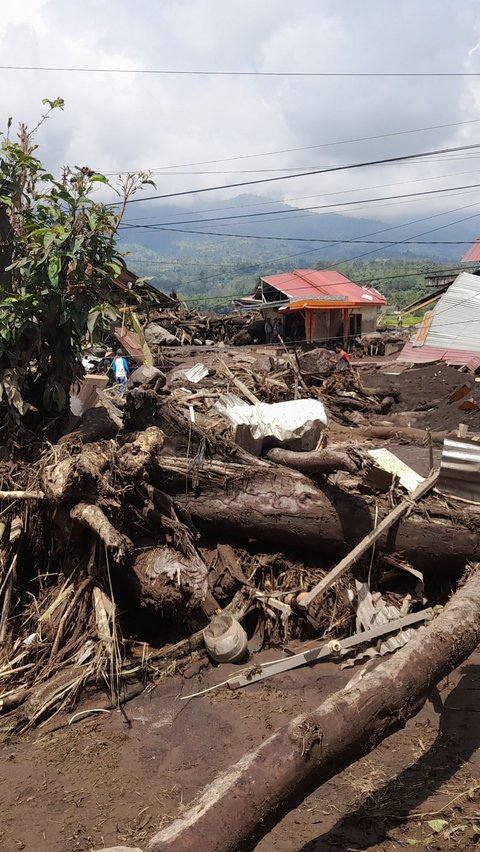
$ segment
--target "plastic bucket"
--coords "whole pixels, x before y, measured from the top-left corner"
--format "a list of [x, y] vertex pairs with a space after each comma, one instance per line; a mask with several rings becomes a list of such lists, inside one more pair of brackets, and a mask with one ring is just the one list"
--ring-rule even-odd
[[204, 639], [207, 650], [211, 658], [219, 662], [235, 662], [241, 659], [245, 655], [247, 648], [247, 636], [244, 629], [234, 617], [228, 614], [220, 614], [213, 617], [209, 625], [204, 631]]

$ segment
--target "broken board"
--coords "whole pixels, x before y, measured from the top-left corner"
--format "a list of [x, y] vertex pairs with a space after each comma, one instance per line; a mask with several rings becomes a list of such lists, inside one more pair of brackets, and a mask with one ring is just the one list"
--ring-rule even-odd
[[375, 466], [381, 468], [382, 470], [395, 476], [400, 485], [409, 493], [413, 492], [425, 479], [386, 448], [368, 450], [368, 455], [375, 461]]

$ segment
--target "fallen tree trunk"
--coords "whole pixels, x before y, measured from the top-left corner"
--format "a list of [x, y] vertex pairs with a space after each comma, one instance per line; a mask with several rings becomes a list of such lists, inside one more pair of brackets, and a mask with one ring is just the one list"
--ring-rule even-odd
[[[271, 542], [278, 546], [293, 546], [301, 550], [312, 549], [336, 558], [346, 554], [363, 538], [371, 532], [388, 511], [386, 502], [375, 502], [346, 492], [325, 482], [314, 483], [300, 473], [281, 468], [271, 469], [250, 469], [243, 477], [231, 478], [226, 488], [213, 485], [200, 487], [195, 494], [178, 494], [175, 499], [178, 506], [188, 511], [198, 530], [215, 535], [220, 527], [225, 535]], [[401, 553], [408, 562], [425, 571], [448, 574], [456, 570], [461, 571], [468, 559], [480, 559], [480, 535], [475, 517], [463, 512], [456, 515], [453, 509], [444, 510], [438, 503], [428, 500], [428, 517], [416, 510], [382, 535], [375, 545], [380, 552]], [[380, 512], [375, 520], [376, 505]], [[209, 469], [206, 462], [204, 472]]]
[[266, 458], [270, 461], [302, 472], [308, 475], [315, 475], [323, 473], [331, 473], [340, 470], [355, 474], [368, 463], [362, 457], [359, 452], [352, 449], [343, 451], [329, 448], [310, 452], [296, 452], [280, 448], [273, 448], [266, 454]]
[[432, 688], [470, 655], [480, 641], [480, 569], [475, 565], [475, 571], [433, 622], [393, 656], [380, 664], [355, 685], [333, 694], [312, 712], [299, 715], [258, 747], [241, 758], [235, 765], [215, 779], [188, 808], [185, 815], [155, 835], [147, 846], [148, 852], [195, 852], [199, 849], [208, 849], [212, 852], [249, 852], [278, 821], [322, 784], [374, 748], [388, 736], [405, 726], [407, 720], [419, 712]]

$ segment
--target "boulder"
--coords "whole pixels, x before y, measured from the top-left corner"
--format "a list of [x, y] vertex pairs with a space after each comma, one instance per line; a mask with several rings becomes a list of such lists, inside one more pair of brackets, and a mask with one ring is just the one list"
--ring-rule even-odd
[[179, 346], [180, 342], [177, 337], [169, 332], [169, 331], [158, 323], [151, 322], [145, 328], [144, 333], [145, 339], [148, 345], [159, 346], [165, 345], [170, 346]]
[[128, 389], [142, 385], [157, 385], [157, 381], [163, 388], [166, 382], [166, 377], [159, 369], [153, 366], [143, 365], [135, 370], [130, 376], [128, 382]]

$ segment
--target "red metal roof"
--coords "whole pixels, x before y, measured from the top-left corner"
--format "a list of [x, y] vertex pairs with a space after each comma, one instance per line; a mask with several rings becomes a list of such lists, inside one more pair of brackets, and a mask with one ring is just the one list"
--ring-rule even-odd
[[299, 269], [292, 272], [262, 277], [263, 281], [286, 295], [292, 302], [310, 300], [325, 300], [333, 303], [338, 302], [340, 307], [345, 302], [357, 305], [372, 305], [379, 306], [388, 304], [385, 297], [375, 289], [363, 287], [353, 282], [345, 276], [338, 272], [329, 270], [319, 270]]
[[462, 262], [475, 262], [480, 261], [480, 237], [477, 237], [474, 243], [471, 247], [465, 254], [462, 258]]
[[424, 364], [436, 361], [443, 361], [448, 364], [454, 366], [464, 366], [473, 372], [480, 366], [480, 353], [470, 351], [446, 349], [438, 347], [424, 345], [422, 346], [414, 347], [411, 342], [407, 342], [397, 359], [401, 363]]

